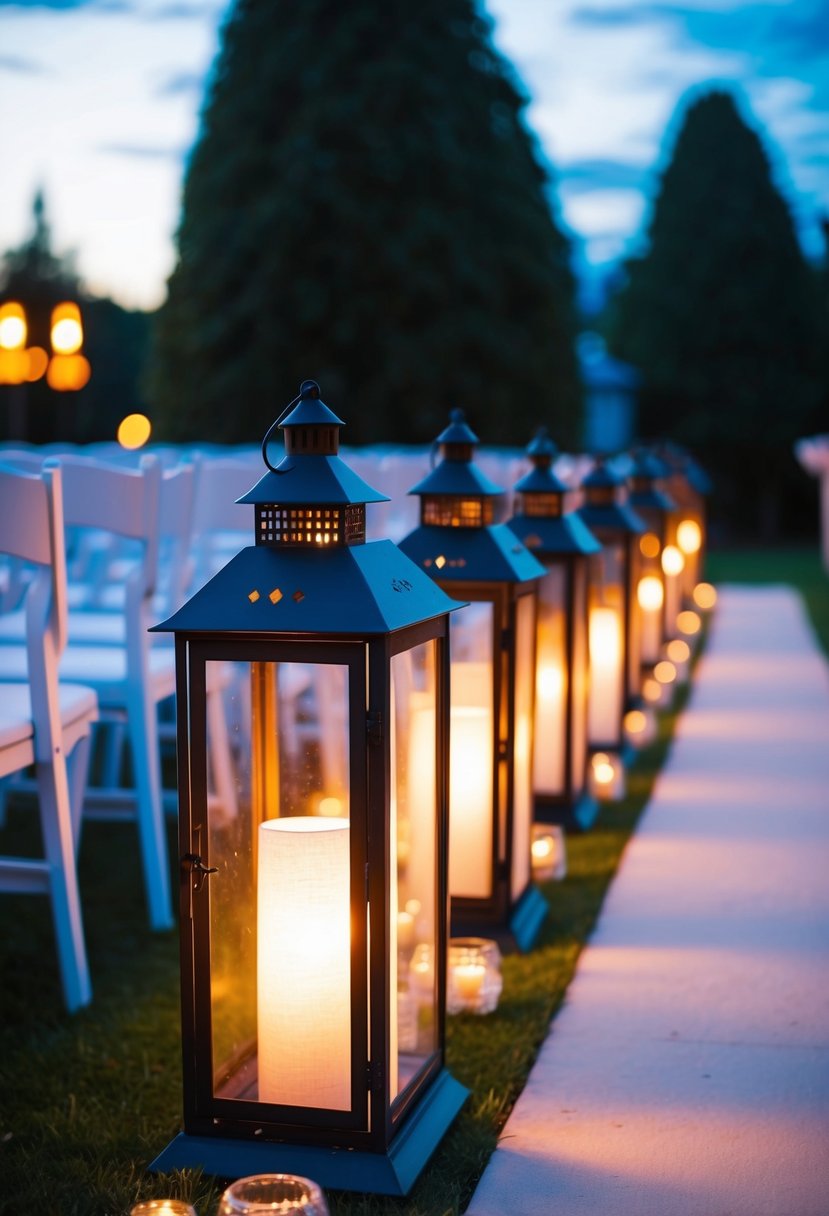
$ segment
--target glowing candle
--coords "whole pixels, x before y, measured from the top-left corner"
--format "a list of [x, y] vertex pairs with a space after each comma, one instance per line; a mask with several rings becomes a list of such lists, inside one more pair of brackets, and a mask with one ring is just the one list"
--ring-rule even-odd
[[456, 964], [452, 969], [452, 975], [457, 993], [462, 1000], [473, 1006], [479, 998], [482, 991], [486, 968], [483, 963], [469, 963], [467, 964]]
[[260, 1101], [338, 1110], [351, 1109], [350, 873], [349, 820], [340, 818], [290, 817], [265, 821], [259, 828], [258, 879], [258, 1052]]
[[615, 743], [620, 732], [624, 691], [623, 680], [622, 627], [619, 613], [614, 608], [596, 607], [590, 613], [589, 624], [590, 686], [588, 708], [588, 726], [589, 738], [592, 743]]
[[664, 593], [661, 579], [653, 575], [648, 575], [640, 579], [637, 590], [637, 597], [641, 612], [641, 655], [643, 663], [652, 663], [658, 660], [662, 636], [661, 613], [664, 600]]
[[183, 1200], [168, 1198], [142, 1201], [132, 1207], [130, 1211], [130, 1216], [196, 1216], [195, 1208]]
[[450, 727], [450, 819], [449, 886], [451, 895], [485, 898], [491, 894], [491, 858], [493, 827], [493, 753], [492, 674], [490, 665], [484, 662], [452, 664], [452, 701]]

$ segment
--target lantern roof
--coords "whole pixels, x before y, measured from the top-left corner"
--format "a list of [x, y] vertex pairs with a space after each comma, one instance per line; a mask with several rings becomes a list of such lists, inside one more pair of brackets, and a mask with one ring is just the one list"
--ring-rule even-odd
[[153, 632], [194, 632], [362, 635], [387, 633], [456, 609], [462, 605], [447, 595], [391, 540], [376, 540], [359, 545], [325, 549], [255, 546], [244, 548], [167, 620], [153, 627]]
[[671, 511], [678, 509], [674, 499], [655, 483], [670, 475], [670, 471], [665, 462], [648, 452], [641, 450], [635, 454], [633, 466], [629, 475], [630, 492], [628, 501], [633, 507], [657, 509]]
[[546, 570], [506, 524], [494, 524], [478, 528], [458, 528], [436, 525], [421, 525], [400, 542], [400, 547], [411, 559], [441, 582], [501, 582], [522, 583], [543, 576]]
[[577, 512], [582, 521], [601, 538], [616, 534], [632, 533], [638, 535], [647, 531], [646, 524], [626, 502], [621, 501], [624, 480], [601, 456], [596, 459], [594, 467], [581, 483], [586, 497]]
[[[281, 505], [320, 504], [340, 506], [388, 501], [388, 497], [373, 488], [347, 466], [339, 455], [339, 430], [345, 425], [320, 398], [319, 386], [312, 380], [302, 382], [299, 395], [268, 430], [262, 445], [262, 455], [268, 470], [250, 491], [236, 501], [241, 504], [273, 503]], [[285, 432], [286, 454], [277, 466], [271, 464], [267, 452], [269, 442], [277, 427]]]
[[[365, 542], [365, 503], [387, 500], [348, 468], [338, 455], [340, 419], [319, 399], [319, 387], [312, 381], [304, 381], [299, 395], [267, 431], [261, 449], [268, 471], [238, 502], [255, 505], [254, 545], [242, 550], [166, 621], [153, 627], [153, 631], [309, 635], [368, 635], [385, 633], [438, 616], [459, 607], [390, 540]], [[286, 455], [277, 467], [268, 460], [268, 442], [278, 426], [285, 431]]]
[[411, 495], [474, 497], [494, 497], [503, 495], [504, 490], [484, 474], [473, 462], [474, 449], [479, 443], [478, 438], [466, 422], [463, 409], [455, 408], [450, 413], [450, 423], [435, 440], [441, 451], [441, 460], [425, 477], [407, 492]]
[[530, 551], [539, 556], [564, 556], [574, 554], [590, 555], [601, 551], [602, 545], [576, 511], [571, 511], [557, 517], [547, 517], [531, 516], [521, 513], [514, 515], [508, 522], [508, 526]]
[[531, 470], [517, 482], [514, 488], [517, 493], [559, 494], [564, 495], [567, 491], [567, 487], [553, 471], [552, 464], [557, 452], [556, 446], [550, 437], [545, 427], [540, 427], [525, 450], [533, 466]]

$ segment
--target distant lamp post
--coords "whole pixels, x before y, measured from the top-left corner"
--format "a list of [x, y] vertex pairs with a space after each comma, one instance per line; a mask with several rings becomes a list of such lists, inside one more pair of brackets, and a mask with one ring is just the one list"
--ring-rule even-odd
[[[390, 1195], [406, 1195], [467, 1096], [445, 1068], [447, 922], [448, 615], [459, 607], [389, 540], [365, 541], [365, 504], [385, 500], [346, 465], [338, 454], [341, 421], [319, 398], [318, 385], [309, 380], [262, 443], [267, 472], [240, 501], [254, 506], [256, 544], [242, 551], [158, 629], [176, 634], [183, 1044], [185, 1129], [151, 1166], [158, 1171], [200, 1165], [225, 1179], [301, 1168], [325, 1186]], [[234, 739], [238, 811], [230, 816], [208, 796], [211, 742], [206, 689], [220, 681]], [[268, 459], [269, 438], [278, 424], [284, 430], [286, 454], [276, 467]], [[415, 953], [424, 961], [415, 998], [410, 988], [410, 963]]]
[[67, 301], [56, 305], [52, 312], [50, 330], [50, 340], [53, 353], [49, 361], [46, 375], [49, 386], [56, 391], [78, 391], [88, 383], [91, 375], [91, 367], [85, 356], [80, 353], [84, 338], [80, 309], [76, 303]]
[[[639, 538], [640, 560], [640, 576], [637, 589], [637, 597], [641, 613], [641, 664], [648, 676], [662, 656], [663, 642], [674, 636], [678, 614], [681, 608], [679, 579], [681, 572], [677, 558], [682, 559], [682, 555], [673, 543], [673, 514], [676, 510], [676, 503], [660, 486], [666, 472], [664, 464], [648, 453], [640, 452], [635, 456], [629, 479], [628, 504], [645, 525], [647, 530]], [[666, 546], [670, 546], [668, 558], [663, 557]]]
[[533, 816], [532, 760], [535, 671], [536, 587], [545, 570], [506, 524], [494, 524], [493, 499], [503, 493], [472, 461], [478, 440], [457, 408], [451, 413], [449, 426], [437, 437], [442, 457], [429, 474], [409, 491], [421, 497], [421, 524], [400, 543], [404, 552], [448, 594], [470, 603], [451, 619], [450, 891], [452, 935], [494, 934], [512, 939], [521, 949], [530, 948], [548, 908], [531, 878], [531, 828]]
[[599, 558], [602, 546], [577, 513], [565, 510], [566, 487], [552, 470], [556, 447], [542, 428], [526, 449], [533, 468], [516, 485], [516, 508], [508, 526], [543, 564], [546, 572], [539, 584], [536, 653], [533, 788], [536, 820], [584, 829], [592, 825], [598, 806], [589, 789], [588, 752], [588, 688], [595, 675], [600, 685], [601, 704], [621, 721], [623, 709], [623, 674], [621, 651], [621, 602], [613, 607], [608, 651], [593, 655], [595, 621], [589, 614], [588, 561]]
[[[643, 613], [640, 594], [641, 542], [647, 530], [646, 524], [624, 499], [623, 479], [601, 457], [582, 483], [583, 501], [578, 514], [602, 544], [602, 550], [590, 560], [590, 599], [594, 649], [599, 650], [604, 631], [609, 631], [613, 652], [619, 637], [621, 653], [622, 711], [618, 713], [618, 697], [607, 699], [602, 684], [591, 679], [590, 747], [593, 751], [613, 758], [597, 763], [610, 765], [612, 773], [602, 792], [611, 791], [626, 741], [640, 747], [652, 736], [652, 715], [643, 710], [641, 694], [641, 654]], [[608, 777], [608, 768], [594, 766], [594, 781], [602, 788], [601, 776]], [[652, 595], [660, 594], [657, 610], [661, 608], [661, 582], [648, 587]], [[612, 686], [616, 688], [619, 677], [613, 675]]]

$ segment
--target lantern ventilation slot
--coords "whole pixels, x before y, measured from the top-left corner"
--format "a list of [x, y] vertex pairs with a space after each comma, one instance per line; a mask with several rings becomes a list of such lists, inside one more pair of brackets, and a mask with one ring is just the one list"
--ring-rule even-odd
[[491, 499], [482, 497], [464, 498], [456, 496], [424, 496], [422, 504], [422, 524], [427, 525], [462, 527], [479, 527], [491, 525], [494, 519], [494, 507]]
[[558, 492], [548, 493], [535, 493], [522, 494], [522, 505], [523, 513], [528, 516], [556, 518], [562, 515], [562, 494]]
[[256, 520], [256, 544], [279, 548], [284, 545], [321, 548], [362, 543], [365, 539], [365, 504], [341, 506], [289, 506], [265, 503], [257, 505]]

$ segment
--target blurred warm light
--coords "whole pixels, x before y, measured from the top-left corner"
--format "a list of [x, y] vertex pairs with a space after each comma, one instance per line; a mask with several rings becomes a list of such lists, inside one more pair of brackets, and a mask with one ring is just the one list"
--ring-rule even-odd
[[661, 560], [662, 568], [666, 575], [673, 576], [679, 575], [683, 571], [685, 564], [685, 560], [681, 551], [675, 545], [667, 545], [663, 550]]
[[654, 670], [654, 678], [661, 684], [669, 684], [675, 681], [677, 676], [675, 664], [668, 660], [662, 660], [655, 665]]
[[26, 375], [26, 380], [30, 382], [34, 382], [40, 379], [46, 374], [49, 361], [49, 357], [46, 351], [40, 347], [35, 346], [27, 349], [26, 354], [28, 357], [28, 369]]
[[8, 301], [0, 306], [0, 350], [7, 351], [15, 351], [22, 350], [25, 346], [28, 332], [24, 309], [18, 302]]
[[602, 752], [596, 752], [592, 758], [593, 775], [595, 780], [598, 785], [608, 785], [613, 782], [615, 775], [615, 768], [608, 755]]
[[29, 366], [28, 351], [17, 349], [12, 350], [0, 349], [0, 383], [14, 385], [23, 383], [27, 378]]
[[318, 814], [324, 817], [336, 818], [343, 816], [343, 805], [339, 798], [331, 796], [327, 796], [320, 799], [318, 806]]
[[538, 696], [546, 700], [554, 700], [561, 696], [564, 685], [564, 673], [562, 667], [550, 664], [540, 667], [537, 672], [536, 688]]
[[642, 690], [642, 695], [645, 700], [654, 703], [658, 702], [662, 696], [662, 685], [655, 679], [649, 677], [643, 681]]
[[698, 583], [693, 592], [693, 598], [696, 605], [703, 610], [709, 610], [715, 606], [717, 599], [717, 593], [715, 588], [709, 583]]
[[624, 728], [627, 733], [632, 735], [636, 735], [644, 732], [647, 725], [647, 718], [644, 712], [640, 710], [631, 710], [625, 714], [623, 722]]
[[65, 302], [56, 306], [52, 311], [51, 324], [51, 342], [53, 350], [59, 355], [73, 355], [79, 351], [83, 342], [83, 332], [80, 313], [77, 303]]
[[135, 450], [147, 443], [151, 433], [151, 422], [144, 414], [135, 413], [125, 417], [119, 425], [117, 432], [117, 441], [124, 449]]
[[531, 850], [533, 862], [542, 862], [551, 857], [554, 851], [554, 842], [551, 835], [546, 834], [533, 840]]
[[690, 657], [690, 647], [686, 641], [679, 639], [673, 639], [668, 644], [666, 648], [667, 658], [678, 665], [687, 662]]
[[660, 543], [658, 537], [652, 533], [647, 533], [640, 538], [639, 544], [642, 555], [647, 558], [654, 558], [658, 556], [660, 551]]
[[684, 610], [678, 614], [677, 621], [677, 626], [680, 631], [688, 636], [692, 636], [698, 633], [701, 627], [701, 621], [699, 616], [694, 610]]
[[684, 554], [691, 555], [699, 551], [702, 543], [702, 534], [700, 526], [695, 520], [687, 519], [680, 522], [677, 529], [677, 544]]
[[88, 361], [84, 356], [77, 354], [58, 354], [53, 356], [49, 362], [47, 370], [47, 382], [51, 388], [57, 391], [76, 391], [84, 387], [90, 378], [91, 374], [91, 368]]
[[664, 595], [662, 583], [658, 577], [650, 575], [640, 579], [637, 590], [638, 603], [643, 610], [652, 611], [660, 609], [663, 604]]

